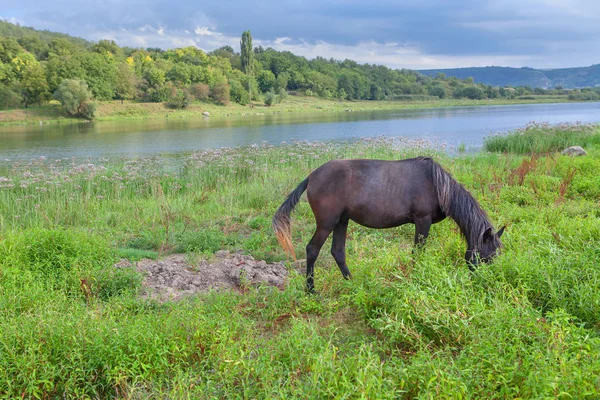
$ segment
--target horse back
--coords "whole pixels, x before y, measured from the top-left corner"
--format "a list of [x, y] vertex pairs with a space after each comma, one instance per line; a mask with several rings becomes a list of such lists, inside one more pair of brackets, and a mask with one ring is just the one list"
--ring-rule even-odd
[[376, 228], [398, 226], [430, 214], [435, 219], [439, 219], [441, 213], [433, 180], [431, 160], [426, 158], [414, 158], [397, 161], [373, 160], [333, 160], [321, 166], [310, 175], [307, 195], [315, 216], [319, 219], [318, 215], [346, 215], [351, 219], [361, 224]]

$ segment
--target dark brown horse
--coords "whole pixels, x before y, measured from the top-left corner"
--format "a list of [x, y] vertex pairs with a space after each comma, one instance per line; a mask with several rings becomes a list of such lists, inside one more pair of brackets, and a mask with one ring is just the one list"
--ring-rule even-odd
[[312, 292], [314, 288], [314, 265], [323, 244], [333, 230], [333, 236], [331, 252], [344, 278], [349, 279], [351, 275], [345, 260], [345, 245], [348, 222], [352, 220], [362, 225], [377, 229], [394, 227], [409, 223], [415, 224], [415, 246], [423, 245], [432, 225], [449, 216], [457, 223], [467, 243], [466, 260], [471, 269], [481, 261], [486, 262], [492, 259], [502, 245], [500, 240], [504, 227], [496, 233], [486, 214], [471, 194], [439, 165], [430, 158], [420, 157], [398, 161], [366, 160], [334, 160], [326, 163], [311, 173], [285, 200], [273, 217], [273, 228], [282, 247], [295, 258], [295, 254], [291, 240], [290, 215], [305, 190], [316, 221], [316, 231], [306, 248], [307, 258], [307, 289]]

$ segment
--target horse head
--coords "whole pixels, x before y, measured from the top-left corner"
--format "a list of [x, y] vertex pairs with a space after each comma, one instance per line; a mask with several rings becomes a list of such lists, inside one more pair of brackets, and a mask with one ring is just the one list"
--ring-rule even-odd
[[500, 238], [504, 232], [505, 226], [503, 226], [498, 232], [494, 233], [491, 227], [487, 228], [481, 235], [478, 241], [478, 245], [473, 249], [469, 249], [466, 251], [465, 258], [471, 270], [481, 262], [487, 263], [492, 261], [497, 256], [498, 250], [502, 245]]

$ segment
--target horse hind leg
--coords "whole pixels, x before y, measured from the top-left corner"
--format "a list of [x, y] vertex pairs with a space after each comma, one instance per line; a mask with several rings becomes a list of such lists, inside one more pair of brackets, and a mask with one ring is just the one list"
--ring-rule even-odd
[[333, 234], [332, 242], [331, 253], [335, 260], [342, 274], [345, 279], [351, 279], [351, 274], [346, 263], [346, 252], [345, 248], [346, 240], [346, 236], [348, 224], [348, 219], [341, 219], [334, 229]]
[[317, 229], [312, 238], [308, 244], [306, 248], [307, 259], [306, 276], [306, 281], [307, 289], [309, 293], [314, 293], [314, 267], [316, 260], [323, 245], [330, 233], [332, 229], [328, 229], [321, 227], [317, 226]]

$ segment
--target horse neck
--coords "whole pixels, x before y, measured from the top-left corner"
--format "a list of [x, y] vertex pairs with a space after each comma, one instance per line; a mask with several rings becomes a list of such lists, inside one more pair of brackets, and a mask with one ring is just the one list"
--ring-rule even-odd
[[454, 195], [450, 199], [446, 214], [456, 222], [460, 229], [461, 233], [466, 240], [468, 249], [472, 250], [478, 247], [479, 241], [482, 233], [488, 228], [493, 227], [486, 214], [472, 195], [463, 187], [459, 183], [455, 182]]

